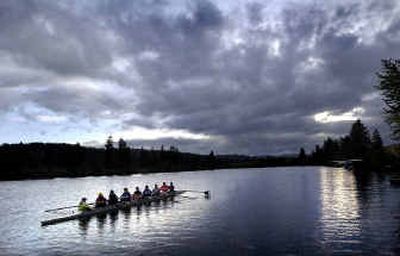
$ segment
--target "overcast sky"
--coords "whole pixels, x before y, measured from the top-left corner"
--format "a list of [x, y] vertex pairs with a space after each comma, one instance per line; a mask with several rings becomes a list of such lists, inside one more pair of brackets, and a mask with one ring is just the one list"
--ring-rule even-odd
[[298, 152], [300, 146], [310, 150], [327, 136], [337, 137], [348, 133], [352, 122], [359, 118], [371, 128], [378, 128], [388, 142], [388, 128], [382, 118], [382, 102], [374, 86], [381, 58], [400, 57], [400, 0], [339, 0], [326, 1], [282, 0], [253, 2], [249, 1], [184, 1], [151, 0], [48, 1], [0, 0], [0, 143], [30, 142], [34, 141], [80, 143], [84, 145], [103, 145], [109, 134], [117, 141], [121, 136], [135, 146], [156, 147], [174, 145], [185, 151], [207, 153], [213, 148], [217, 153], [274, 154]]

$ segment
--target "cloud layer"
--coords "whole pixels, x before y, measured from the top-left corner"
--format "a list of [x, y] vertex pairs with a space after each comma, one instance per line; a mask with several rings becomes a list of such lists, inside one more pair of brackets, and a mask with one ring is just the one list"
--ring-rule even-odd
[[[123, 135], [135, 145], [154, 146], [173, 143], [183, 150], [205, 153], [212, 149], [220, 153], [272, 154], [296, 152], [300, 146], [310, 149], [327, 135], [338, 136], [348, 132], [352, 118], [360, 117], [369, 125], [387, 134], [387, 128], [381, 117], [382, 104], [373, 86], [376, 82], [373, 74], [379, 70], [380, 58], [396, 57], [400, 50], [400, 4], [397, 0], [379, 1], [329, 1], [319, 4], [309, 1], [273, 1], [268, 4], [244, 1], [229, 5], [224, 1], [168, 1], [160, 0], [138, 1], [71, 1], [59, 3], [52, 1], [4, 1], [0, 3], [0, 116], [2, 122], [0, 140], [4, 142], [32, 141], [103, 142], [108, 134]], [[333, 122], [320, 122], [314, 116], [323, 113], [336, 117]]]

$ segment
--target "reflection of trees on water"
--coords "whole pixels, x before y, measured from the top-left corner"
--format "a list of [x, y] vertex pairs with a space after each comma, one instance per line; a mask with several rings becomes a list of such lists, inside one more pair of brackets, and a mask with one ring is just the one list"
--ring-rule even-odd
[[365, 172], [362, 170], [353, 170], [352, 172], [356, 185], [357, 191], [361, 197], [361, 198], [366, 197], [368, 193], [367, 193], [371, 184], [373, 178], [370, 172]]
[[[352, 171], [352, 175], [356, 183], [357, 193], [357, 198], [359, 202], [361, 223], [363, 232], [365, 234], [380, 233], [383, 224], [388, 227], [392, 227], [392, 238], [394, 238], [398, 241], [397, 244], [400, 245], [400, 218], [395, 217], [396, 213], [400, 213], [400, 206], [399, 201], [394, 193], [388, 193], [392, 188], [388, 184], [384, 174], [376, 172], [371, 172], [360, 169]], [[389, 243], [386, 244], [382, 244], [381, 253], [386, 253], [389, 255], [400, 255], [400, 246], [393, 246]], [[380, 239], [376, 237], [367, 238], [371, 240]], [[383, 229], [381, 235], [387, 235], [384, 231]]]
[[352, 174], [356, 183], [357, 192], [360, 203], [363, 207], [369, 207], [369, 201], [371, 200], [371, 196], [380, 198], [384, 195], [385, 186], [385, 177], [383, 174], [366, 171], [362, 169], [357, 169], [352, 171]]
[[[394, 219], [394, 212], [400, 213], [400, 208], [398, 195], [383, 177], [376, 173], [366, 172], [360, 169], [355, 171], [348, 171], [341, 169], [333, 169], [321, 171], [321, 211], [320, 224], [322, 244], [327, 253], [337, 249], [347, 242], [351, 243], [351, 247], [354, 254], [379, 254], [398, 255], [400, 248], [395, 244], [400, 244], [400, 238], [395, 232], [399, 230], [400, 224], [400, 219]], [[388, 241], [378, 247], [375, 246], [381, 243], [381, 241]]]

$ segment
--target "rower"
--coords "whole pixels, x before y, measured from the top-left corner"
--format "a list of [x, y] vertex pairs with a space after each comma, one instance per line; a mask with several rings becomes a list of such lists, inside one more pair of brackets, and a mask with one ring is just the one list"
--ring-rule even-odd
[[167, 183], [165, 182], [163, 182], [163, 184], [160, 188], [161, 193], [167, 193], [169, 190], [169, 186], [165, 184]]
[[170, 182], [169, 188], [169, 192], [174, 192], [175, 190], [175, 186], [174, 188], [173, 182]]
[[91, 209], [87, 202], [87, 199], [84, 197], [83, 197], [80, 202], [78, 208], [79, 211], [82, 212], [90, 211]]
[[144, 198], [149, 197], [152, 195], [152, 191], [150, 190], [148, 185], [146, 185], [144, 190], [143, 191], [143, 197], [146, 197]]
[[157, 184], [155, 184], [153, 189], [152, 192], [152, 196], [159, 196], [160, 194], [160, 189], [159, 189]]
[[133, 194], [133, 200], [138, 200], [142, 198], [142, 193], [139, 188], [140, 187], [136, 187], [135, 192]]
[[114, 205], [118, 203], [118, 197], [114, 192], [112, 189], [109, 194], [108, 204], [110, 205]]
[[101, 192], [98, 195], [98, 196], [95, 202], [95, 208], [104, 207], [107, 205], [107, 200], [103, 195]]
[[128, 192], [128, 188], [124, 188], [124, 192], [123, 193], [120, 197], [120, 201], [123, 202], [127, 202], [131, 201], [131, 195], [129, 191]]

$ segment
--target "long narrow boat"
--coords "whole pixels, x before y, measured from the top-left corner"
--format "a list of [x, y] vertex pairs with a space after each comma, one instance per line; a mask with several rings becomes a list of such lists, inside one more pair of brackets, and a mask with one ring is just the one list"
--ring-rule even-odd
[[117, 203], [116, 205], [108, 206], [100, 208], [96, 208], [92, 210], [64, 217], [56, 218], [48, 220], [41, 221], [41, 226], [51, 225], [72, 220], [81, 219], [85, 219], [89, 218], [93, 216], [105, 214], [123, 209], [125, 209], [144, 204], [151, 204], [151, 202], [158, 202], [162, 200], [166, 200], [173, 197], [181, 194], [186, 191], [174, 191], [176, 192], [166, 194], [161, 196], [145, 198], [137, 201], [123, 202]]

